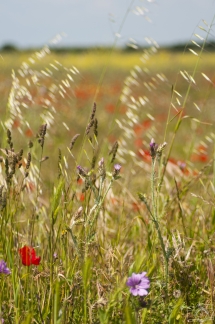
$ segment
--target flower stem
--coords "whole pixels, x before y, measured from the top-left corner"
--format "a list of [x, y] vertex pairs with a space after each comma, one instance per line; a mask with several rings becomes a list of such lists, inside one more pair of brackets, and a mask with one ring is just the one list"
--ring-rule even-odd
[[[157, 232], [161, 247], [165, 263], [165, 270], [164, 268], [165, 276], [165, 288], [166, 300], [168, 297], [168, 267], [169, 259], [166, 251], [164, 242], [162, 234], [160, 227], [157, 210], [157, 204], [158, 198], [155, 194], [155, 175], [156, 157], [154, 158], [152, 158], [152, 165], [151, 180], [151, 184], [152, 204], [152, 212], [150, 213], [153, 221], [155, 225], [155, 228]], [[158, 191], [157, 194], [158, 196]]]

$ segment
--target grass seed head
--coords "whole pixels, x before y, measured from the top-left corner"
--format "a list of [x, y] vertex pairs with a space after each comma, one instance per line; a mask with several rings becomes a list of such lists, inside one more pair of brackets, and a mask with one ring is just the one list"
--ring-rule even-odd
[[99, 168], [99, 174], [101, 177], [103, 181], [104, 181], [104, 180], [106, 177], [106, 171], [105, 166], [104, 159], [102, 156], [102, 159], [98, 162]]
[[69, 150], [70, 148], [70, 152], [71, 151], [77, 139], [80, 135], [81, 134], [76, 134], [72, 139], [70, 143]]
[[31, 154], [29, 151], [27, 157], [26, 169], [29, 169], [30, 168], [31, 158]]
[[96, 117], [94, 120], [94, 134], [97, 139], [98, 136], [98, 121]]
[[96, 111], [96, 107], [97, 109], [96, 104], [95, 102], [94, 102], [91, 115], [90, 118], [91, 121], [94, 120], [95, 115]]
[[116, 143], [114, 143], [112, 148], [109, 153], [109, 155], [112, 155], [111, 162], [112, 163], [113, 163], [116, 157], [117, 152], [119, 145], [117, 141], [114, 142]]

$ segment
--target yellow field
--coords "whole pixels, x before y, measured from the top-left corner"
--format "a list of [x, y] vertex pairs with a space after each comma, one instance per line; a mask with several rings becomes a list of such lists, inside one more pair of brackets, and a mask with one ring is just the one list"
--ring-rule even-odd
[[[142, 52], [134, 52], [108, 51], [96, 50], [94, 51], [89, 51], [77, 53], [66, 53], [58, 54], [52, 53], [48, 55], [41, 60], [36, 60], [36, 65], [46, 65], [53, 61], [57, 60], [63, 65], [67, 67], [73, 65], [82, 71], [100, 68], [106, 65], [111, 68], [119, 69], [128, 71], [136, 65], [141, 64]], [[147, 68], [155, 70], [161, 69], [166, 70], [174, 70], [182, 68], [192, 69], [198, 57], [189, 52], [181, 53], [166, 51], [161, 50], [153, 56], [150, 55], [150, 60], [147, 61]], [[23, 62], [29, 63], [29, 58], [35, 58], [35, 52], [29, 52], [25, 53], [18, 52], [14, 53], [1, 53], [0, 62], [1, 71], [13, 69], [17, 69]], [[204, 53], [201, 59], [201, 67], [207, 69], [214, 65], [214, 53]]]

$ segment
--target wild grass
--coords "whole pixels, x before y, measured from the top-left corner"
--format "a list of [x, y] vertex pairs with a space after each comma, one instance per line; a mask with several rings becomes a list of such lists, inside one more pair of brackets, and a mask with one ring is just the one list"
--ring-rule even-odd
[[[2, 119], [0, 193], [0, 255], [10, 270], [10, 274], [0, 273], [0, 317], [8, 323], [214, 323], [214, 240], [215, 220], [214, 197], [215, 191], [214, 152], [214, 73], [212, 69], [213, 55], [205, 52], [203, 43], [195, 54], [174, 54], [160, 51], [155, 42], [151, 47], [140, 53], [122, 54], [114, 51], [104, 77], [98, 86], [100, 74], [109, 56], [105, 53], [56, 56], [50, 53], [48, 46], [29, 57], [19, 56], [15, 63], [12, 56], [4, 56], [4, 66], [13, 67], [11, 82], [3, 84], [2, 104], [8, 96], [8, 102]], [[140, 273], [146, 271], [151, 283], [148, 295], [144, 298], [130, 295], [126, 282], [131, 273]], [[26, 256], [24, 262], [20, 257], [20, 250], [25, 245], [35, 249], [36, 256]], [[203, 39], [211, 32], [211, 26], [206, 26], [208, 30]]]

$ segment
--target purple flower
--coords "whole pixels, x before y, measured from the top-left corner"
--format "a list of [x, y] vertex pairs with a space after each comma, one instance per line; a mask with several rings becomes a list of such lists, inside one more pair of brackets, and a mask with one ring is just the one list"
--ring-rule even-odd
[[83, 169], [79, 164], [77, 167], [78, 171], [82, 171]]
[[115, 164], [114, 166], [114, 170], [118, 172], [120, 171], [121, 167], [121, 165], [119, 164]]
[[116, 179], [117, 179], [120, 172], [121, 166], [120, 164], [116, 164], [114, 165], [113, 178]]
[[150, 148], [154, 148], [156, 144], [153, 138], [152, 137], [150, 144], [149, 143], [150, 147]]
[[182, 171], [184, 171], [186, 167], [186, 163], [184, 162], [178, 161], [177, 164]]
[[132, 276], [128, 278], [126, 285], [130, 287], [130, 293], [135, 296], [139, 295], [140, 296], [146, 296], [148, 293], [147, 289], [150, 287], [150, 281], [148, 277], [146, 276], [146, 272], [139, 273], [141, 274], [132, 273]]
[[55, 252], [53, 255], [54, 259], [57, 259], [58, 258], [58, 254]]
[[100, 168], [104, 167], [104, 158], [102, 157], [100, 161], [99, 160], [98, 164]]
[[155, 158], [158, 147], [158, 146], [155, 142], [153, 138], [152, 137], [150, 144], [149, 143], [150, 149], [150, 154], [153, 159]]
[[0, 260], [0, 273], [8, 274], [12, 273], [11, 272], [7, 266], [4, 260]]
[[83, 167], [79, 165], [77, 167], [79, 174], [83, 176], [84, 177], [88, 176], [87, 175], [87, 174]]

